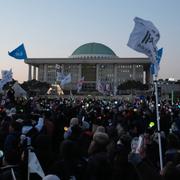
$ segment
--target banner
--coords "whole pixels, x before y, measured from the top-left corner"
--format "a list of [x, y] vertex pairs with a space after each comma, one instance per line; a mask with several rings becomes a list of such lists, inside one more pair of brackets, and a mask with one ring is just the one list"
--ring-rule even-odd
[[0, 91], [2, 91], [4, 85], [7, 83], [12, 81], [12, 73], [13, 75], [12, 70], [7, 71], [9, 70], [2, 70], [1, 72], [2, 76], [2, 79], [0, 81]]
[[17, 47], [17, 48], [10, 52], [8, 52], [9, 56], [13, 57], [17, 59], [27, 59], [26, 51], [24, 45], [25, 44], [21, 44], [21, 45]]
[[6, 83], [9, 82], [13, 81], [12, 80], [12, 73], [13, 75], [12, 70], [11, 68], [8, 72], [8, 70], [3, 70], [1, 71], [2, 79], [6, 81]]
[[38, 159], [37, 158], [35, 153], [33, 152], [29, 152], [29, 159], [28, 157], [29, 160], [28, 165], [28, 169], [29, 173], [36, 173], [41, 177], [43, 178], [45, 175], [40, 164]]
[[155, 63], [156, 59], [156, 55], [157, 49], [156, 45], [160, 37], [159, 31], [158, 30], [151, 21], [144, 20], [140, 18], [136, 17], [134, 19], [135, 25], [133, 30], [131, 34], [127, 45], [131, 48], [148, 56], [153, 64]]

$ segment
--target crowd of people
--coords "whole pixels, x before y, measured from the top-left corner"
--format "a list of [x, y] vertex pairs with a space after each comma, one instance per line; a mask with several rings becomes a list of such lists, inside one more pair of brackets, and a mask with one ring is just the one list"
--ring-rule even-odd
[[[0, 175], [0, 180], [11, 179], [23, 180], [28, 179], [29, 165], [29, 160], [28, 156], [29, 150], [35, 153], [45, 174], [43, 179], [50, 180], [125, 180], [133, 179], [142, 180], [154, 179], [173, 180], [180, 179], [180, 106], [178, 101], [172, 105], [168, 101], [164, 100], [159, 104], [161, 135], [161, 140], [163, 163], [163, 169], [160, 171], [158, 136], [156, 119], [155, 102], [153, 97], [136, 97], [132, 102], [121, 99], [99, 99], [91, 97], [67, 98], [50, 99], [37, 97], [31, 97], [27, 99], [20, 98], [16, 99], [13, 96], [13, 92], [10, 92], [0, 98], [0, 151], [0, 158], [1, 162]], [[30, 173], [30, 179], [37, 180], [42, 178], [36, 173]]]

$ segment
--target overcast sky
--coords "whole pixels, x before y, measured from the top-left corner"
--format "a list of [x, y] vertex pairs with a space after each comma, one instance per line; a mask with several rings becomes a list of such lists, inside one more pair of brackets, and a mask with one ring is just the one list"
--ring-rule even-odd
[[7, 70], [12, 68], [14, 78], [20, 82], [26, 81], [28, 74], [28, 66], [22, 61], [14, 59], [8, 55], [8, 52], [14, 49], [22, 43], [24, 43], [28, 58], [49, 57], [69, 57], [76, 48], [85, 43], [94, 42], [102, 43], [108, 46], [120, 57], [144, 57], [146, 56], [129, 48], [127, 45], [128, 40], [134, 26], [134, 22], [133, 20], [136, 16], [153, 22], [160, 32], [161, 37], [157, 45], [158, 48], [163, 47], [164, 51], [160, 67], [159, 78], [170, 78], [180, 79], [180, 47], [179, 43], [180, 39], [180, 19], [180, 0], [0, 0], [0, 33], [0, 70]]

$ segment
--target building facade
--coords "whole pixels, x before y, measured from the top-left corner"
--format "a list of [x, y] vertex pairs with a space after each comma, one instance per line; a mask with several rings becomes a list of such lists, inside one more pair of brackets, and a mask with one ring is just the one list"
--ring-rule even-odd
[[29, 58], [24, 61], [29, 67], [28, 76], [28, 80], [37, 79], [35, 80], [44, 81], [53, 84], [56, 82], [56, 78], [57, 72], [56, 65], [59, 65], [61, 72], [65, 75], [71, 73], [72, 78], [71, 83], [64, 86], [65, 89], [70, 90], [75, 90], [78, 81], [84, 76], [83, 91], [92, 91], [96, 90], [96, 86], [98, 82], [108, 84], [112, 92], [120, 84], [128, 80], [132, 80], [139, 81], [145, 84], [151, 83], [152, 77], [150, 71], [150, 60], [147, 58], [120, 58], [108, 47], [103, 44], [97, 43], [88, 43], [79, 47], [74, 51], [70, 57], [66, 58]]

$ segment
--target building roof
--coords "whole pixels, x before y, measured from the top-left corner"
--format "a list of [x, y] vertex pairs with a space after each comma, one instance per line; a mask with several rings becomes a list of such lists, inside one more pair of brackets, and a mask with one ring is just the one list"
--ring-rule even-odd
[[92, 42], [94, 43], [89, 43], [82, 45], [75, 50], [72, 54], [71, 57], [80, 57], [95, 56], [103, 56], [116, 57], [116, 54], [113, 52], [114, 51], [105, 45], [100, 43], [98, 43]]

